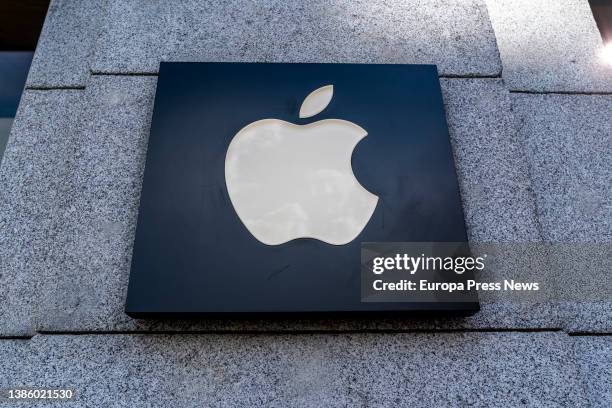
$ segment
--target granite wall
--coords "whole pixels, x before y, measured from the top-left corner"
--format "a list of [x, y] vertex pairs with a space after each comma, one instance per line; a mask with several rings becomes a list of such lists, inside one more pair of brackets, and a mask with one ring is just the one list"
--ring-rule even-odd
[[[612, 405], [612, 139], [612, 68], [599, 58], [603, 45], [586, 0], [431, 0], [244, 1], [52, 0], [0, 170], [0, 386], [71, 386], [78, 392], [74, 406], [605, 406]], [[587, 244], [594, 252], [572, 256], [552, 252], [541, 256], [542, 273], [560, 287], [572, 287], [578, 274], [590, 287], [582, 297], [562, 296], [530, 302], [495, 297], [483, 298], [480, 313], [463, 318], [142, 321], [130, 319], [123, 311], [159, 61], [248, 61], [396, 63], [433, 63], [438, 65], [470, 241], [475, 242]]]

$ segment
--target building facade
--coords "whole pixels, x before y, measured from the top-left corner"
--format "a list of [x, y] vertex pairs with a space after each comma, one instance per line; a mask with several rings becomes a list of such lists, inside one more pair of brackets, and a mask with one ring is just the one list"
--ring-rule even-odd
[[[604, 44], [587, 0], [297, 1], [117, 1], [53, 0], [49, 8], [0, 169], [0, 387], [68, 387], [75, 390], [78, 406], [612, 406], [612, 303], [610, 278], [612, 231], [612, 64], [606, 61]], [[327, 62], [437, 64], [469, 236], [473, 243], [550, 244], [575, 249], [543, 255], [540, 271], [559, 291], [549, 298], [533, 302], [493, 297], [481, 298], [481, 311], [469, 317], [390, 318], [135, 320], [125, 315], [124, 308], [159, 62], [165, 61]], [[501, 267], [512, 276], [513, 264], [509, 261]], [[565, 287], [582, 289], [566, 295]]]

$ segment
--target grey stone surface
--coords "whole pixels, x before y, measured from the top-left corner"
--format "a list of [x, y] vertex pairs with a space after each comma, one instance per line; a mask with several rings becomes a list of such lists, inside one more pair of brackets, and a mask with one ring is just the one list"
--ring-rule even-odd
[[612, 257], [612, 144], [612, 96], [602, 95], [535, 95], [513, 94], [513, 102], [519, 124], [519, 132], [525, 144], [537, 198], [539, 217], [545, 239], [552, 244], [551, 258], [557, 270], [561, 298], [565, 303], [563, 307], [567, 329], [573, 331], [612, 332], [612, 282], [610, 278]]
[[8, 137], [12, 126], [13, 118], [0, 118], [0, 158], [1, 158], [5, 148], [6, 144], [8, 141]]
[[486, 0], [503, 65], [503, 77], [511, 90], [546, 92], [556, 91], [575, 92], [612, 92], [612, 66], [606, 64], [602, 58], [603, 42], [593, 17], [587, 0]]
[[[74, 387], [78, 400], [71, 403], [6, 403], [10, 406], [183, 406], [612, 406], [611, 336], [569, 336], [560, 332], [485, 332], [480, 329], [563, 329], [570, 332], [612, 333], [611, 267], [612, 233], [612, 96], [537, 95], [509, 94], [502, 79], [442, 79], [442, 87], [469, 237], [472, 243], [506, 243], [481, 279], [530, 276], [541, 270], [553, 296], [522, 298], [483, 294], [480, 313], [462, 318], [313, 319], [152, 321], [131, 320], [123, 312], [156, 77], [89, 75], [89, 68], [106, 73], [155, 73], [161, 60], [375, 62], [437, 63], [441, 74], [449, 76], [499, 75], [501, 66], [486, 8], [481, 0], [391, 1], [227, 2], [115, 0], [96, 2], [54, 0], [52, 4], [28, 80], [29, 88], [86, 87], [82, 90], [25, 91], [0, 170], [0, 386]], [[529, 91], [610, 92], [611, 75], [594, 61], [600, 45], [585, 1], [489, 1], [504, 63], [504, 79], [511, 89]], [[142, 331], [146, 334], [119, 334], [114, 331]], [[1, 338], [33, 335], [31, 340]], [[70, 334], [36, 334], [36, 330]]]
[[[459, 328], [556, 328], [560, 325], [554, 306], [545, 299], [525, 301], [490, 296], [483, 300], [481, 312], [469, 318], [415, 319], [256, 320], [139, 321], [128, 318], [123, 312], [146, 146], [155, 89], [156, 77], [93, 76], [87, 87], [83, 130], [75, 139], [74, 171], [65, 181], [75, 193], [69, 199], [64, 222], [58, 232], [65, 244], [63, 263], [57, 268], [48, 268], [46, 280], [55, 284], [41, 294], [42, 311], [39, 328], [46, 331], [169, 330], [183, 331], [318, 330], [401, 329], [418, 328], [438, 329]], [[478, 242], [522, 242], [537, 241], [539, 237], [535, 224], [534, 204], [523, 154], [511, 125], [510, 100], [500, 80], [478, 79], [462, 80], [443, 80], [444, 96], [447, 105], [451, 137], [454, 145], [471, 240]], [[501, 272], [513, 274], [513, 262], [502, 262]]]
[[497, 79], [444, 79], [442, 85], [451, 136], [470, 241], [477, 242], [541, 242], [541, 236], [538, 230], [535, 208], [535, 199], [523, 145], [516, 131], [510, 95], [504, 87], [502, 81]]
[[[470, 243], [505, 243], [499, 249], [497, 267], [478, 279], [482, 281], [497, 281], [524, 275], [525, 262], [516, 255], [526, 250], [538, 249], [542, 240], [536, 215], [535, 198], [523, 145], [516, 131], [510, 96], [500, 79], [444, 79], [442, 86], [454, 153]], [[481, 327], [543, 327], [552, 328], [560, 326], [558, 306], [549, 299], [550, 289], [546, 293], [547, 297], [529, 301], [525, 299], [512, 299], [496, 293], [481, 293], [481, 303], [482, 311], [469, 319], [471, 323]], [[532, 253], [529, 258], [530, 266], [542, 271], [541, 281], [555, 281], [544, 253]], [[523, 246], [520, 252], [512, 244]]]
[[443, 406], [585, 406], [587, 401], [569, 336], [559, 333], [454, 333], [420, 334], [258, 335], [123, 335], [35, 336], [28, 344], [0, 341], [0, 388], [12, 384], [69, 385], [75, 388], [79, 399], [72, 404], [84, 407], [95, 406], [280, 406], [407, 406], [420, 407]]
[[115, 320], [124, 322], [128, 319], [123, 313], [129, 266], [134, 235], [149, 127], [157, 77], [115, 77], [109, 78], [93, 76], [88, 84], [84, 98], [83, 127], [75, 138], [74, 172], [64, 180], [75, 192], [67, 197], [64, 223], [58, 232], [63, 236], [65, 258], [59, 268], [48, 268], [45, 280], [57, 283], [42, 295], [42, 328], [59, 327], [76, 329], [115, 328]]
[[58, 229], [67, 200], [75, 194], [65, 183], [66, 175], [70, 170], [69, 164], [73, 146], [72, 139], [78, 124], [82, 91], [27, 91], [23, 94], [0, 169], [0, 280], [0, 336], [27, 335], [35, 331], [39, 286], [48, 291], [56, 282], [44, 282], [44, 275], [51, 264], [61, 264], [63, 256], [58, 236]]
[[612, 301], [608, 299], [604, 301], [589, 300], [581, 301], [568, 301], [563, 303], [558, 312], [563, 322], [562, 328], [569, 333], [612, 333]]
[[35, 88], [84, 87], [89, 73], [90, 60], [106, 8], [106, 0], [53, 0], [50, 5], [27, 80], [26, 87]]
[[102, 73], [157, 72], [160, 61], [248, 61], [271, 62], [351, 62], [374, 63], [435, 63], [443, 75], [498, 75], [502, 69], [487, 11], [483, 0], [387, 1], [378, 0], [340, 1], [328, 2], [320, 0], [302, 1], [269, 0], [256, 2], [237, 0], [221, 2], [188, 0], [174, 1], [110, 0], [109, 14], [96, 47], [93, 71]]
[[587, 396], [591, 407], [596, 408], [603, 408], [612, 406], [612, 336], [582, 336], [578, 337], [574, 337], [574, 345], [576, 357], [583, 382], [586, 386]]
[[612, 149], [612, 120], [610, 116], [612, 109], [612, 95], [535, 95], [513, 94], [513, 103], [519, 123], [521, 136], [525, 143], [537, 196], [539, 213], [545, 237], [549, 242], [591, 242], [612, 243]]
[[563, 327], [569, 332], [612, 333], [612, 243], [604, 244], [575, 244], [563, 245], [555, 244], [551, 246], [550, 256], [556, 271], [558, 285], [558, 297], [561, 302], [560, 313], [563, 317], [564, 323]]

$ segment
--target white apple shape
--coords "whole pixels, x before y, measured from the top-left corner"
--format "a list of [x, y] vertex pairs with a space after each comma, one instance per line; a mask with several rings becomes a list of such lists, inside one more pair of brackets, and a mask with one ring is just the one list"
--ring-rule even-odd
[[[264, 119], [252, 123], [241, 129], [233, 138], [228, 148], [225, 161], [225, 178], [230, 200], [238, 216], [250, 233], [263, 244], [277, 245], [299, 238], [312, 238], [336, 245], [344, 245], [354, 240], [364, 228], [372, 216], [379, 198], [360, 185], [352, 170], [351, 157], [355, 146], [367, 135], [366, 131], [354, 123], [339, 119], [327, 119], [304, 125], [298, 125], [277, 119]], [[310, 117], [324, 109], [331, 100], [333, 87], [329, 85], [313, 92], [306, 98], [300, 110], [300, 117]]]

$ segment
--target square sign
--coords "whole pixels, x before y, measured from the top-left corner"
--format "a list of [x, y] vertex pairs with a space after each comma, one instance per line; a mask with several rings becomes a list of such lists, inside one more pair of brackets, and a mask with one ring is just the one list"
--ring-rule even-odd
[[300, 313], [308, 314], [437, 311], [470, 313], [478, 309], [477, 299], [471, 297], [451, 302], [436, 298], [430, 301], [361, 301], [361, 243], [366, 242], [467, 242], [466, 230], [436, 66], [430, 65], [288, 64], [240, 63], [161, 63], [149, 141], [126, 307], [127, 314], [138, 318]]

